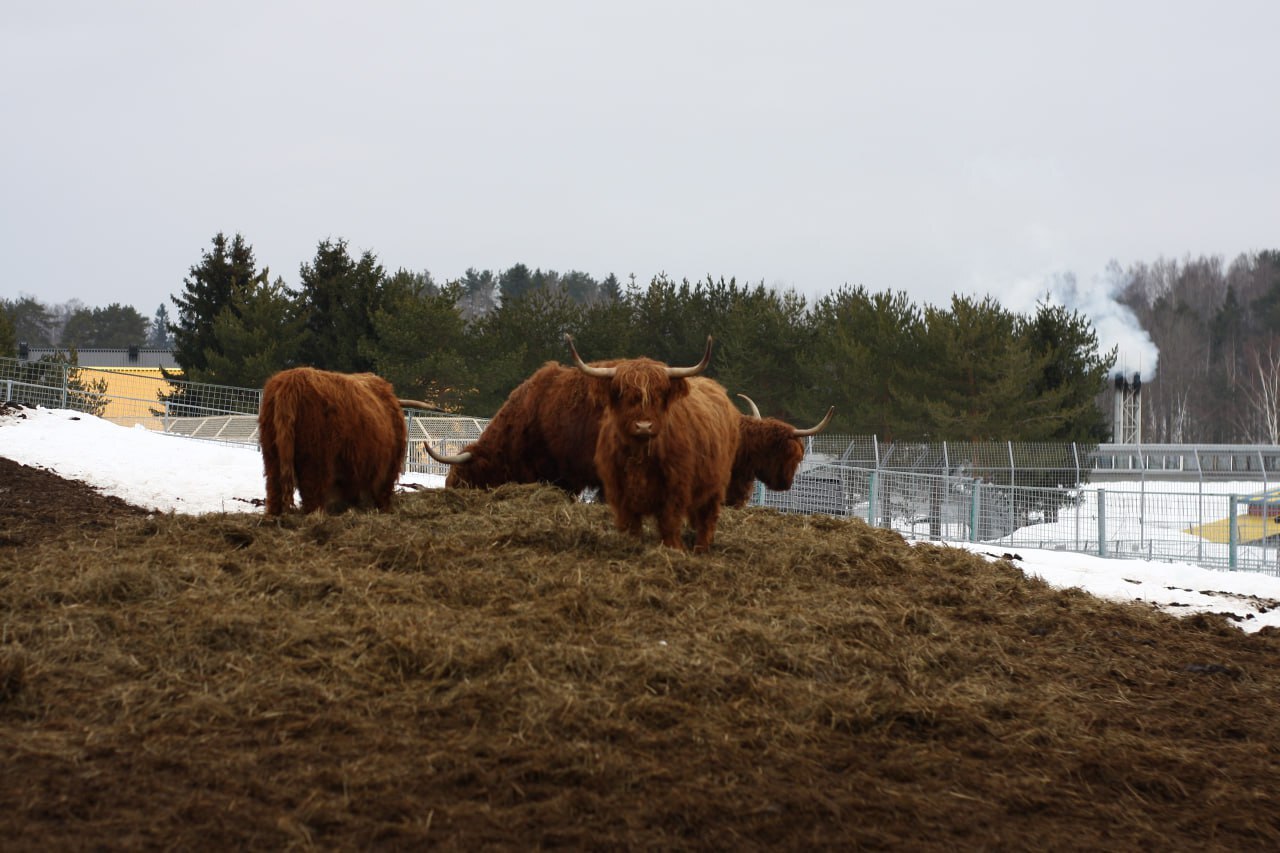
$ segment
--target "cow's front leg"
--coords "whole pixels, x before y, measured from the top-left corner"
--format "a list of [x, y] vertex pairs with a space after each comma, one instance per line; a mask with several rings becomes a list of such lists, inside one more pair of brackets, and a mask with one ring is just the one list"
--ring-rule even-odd
[[705, 553], [709, 550], [713, 540], [721, 509], [721, 503], [717, 500], [708, 503], [690, 513], [690, 522], [696, 532], [696, 539], [693, 553]]
[[668, 503], [664, 505], [657, 517], [659, 531], [663, 545], [679, 550], [685, 550], [685, 546], [681, 536], [683, 519], [681, 513], [672, 508], [672, 504]]

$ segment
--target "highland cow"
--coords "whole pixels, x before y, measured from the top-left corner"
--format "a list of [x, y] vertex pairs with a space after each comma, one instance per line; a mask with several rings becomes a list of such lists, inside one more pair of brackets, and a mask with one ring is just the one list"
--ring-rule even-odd
[[304, 367], [283, 370], [269, 378], [264, 387], [258, 420], [266, 483], [266, 514], [273, 517], [293, 508], [295, 487], [301, 497], [301, 512], [341, 512], [350, 507], [390, 509], [393, 491], [404, 462], [407, 443], [406, 425], [400, 402], [390, 384], [374, 374], [345, 374]]
[[709, 336], [703, 358], [696, 366], [676, 368], [648, 358], [627, 359], [606, 367], [584, 364], [570, 337], [566, 336], [576, 368], [591, 379], [590, 395], [602, 409], [595, 458], [605, 500], [613, 511], [617, 527], [639, 537], [645, 517], [654, 516], [663, 545], [683, 550], [682, 525], [686, 518], [695, 532], [694, 552], [707, 552], [713, 540], [739, 440], [738, 414], [722, 386], [709, 380], [695, 384], [689, 381], [709, 364], [712, 341]]
[[[594, 460], [602, 407], [588, 395], [589, 379], [576, 369], [549, 361], [513, 390], [477, 440], [455, 455], [439, 454], [428, 445], [427, 452], [436, 461], [450, 465], [445, 487], [493, 488], [506, 483], [546, 482], [574, 495], [586, 489], [598, 489], [602, 486]], [[609, 366], [615, 361], [596, 362], [596, 366]]]
[[767, 488], [776, 491], [790, 490], [797, 469], [804, 454], [804, 438], [820, 432], [830, 423], [835, 407], [830, 408], [822, 420], [812, 428], [798, 429], [778, 419], [762, 417], [756, 404], [747, 395], [739, 394], [751, 407], [752, 416], [739, 415], [739, 432], [740, 438], [725, 502], [730, 506], [741, 507], [750, 499], [755, 480], [759, 479]]

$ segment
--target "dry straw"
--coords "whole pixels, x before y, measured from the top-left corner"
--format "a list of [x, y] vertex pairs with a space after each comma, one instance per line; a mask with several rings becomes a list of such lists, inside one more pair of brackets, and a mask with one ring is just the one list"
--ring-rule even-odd
[[1278, 638], [1269, 630], [1246, 635], [1216, 615], [1180, 620], [1137, 605], [1112, 604], [1026, 578], [1016, 566], [949, 549], [914, 545], [861, 522], [728, 509], [710, 555], [684, 555], [612, 530], [607, 507], [572, 502], [548, 487], [429, 491], [399, 497], [394, 513], [267, 519], [259, 515], [149, 516], [47, 474], [4, 464], [0, 547], [0, 836], [17, 848], [337, 849], [534, 847], [615, 848], [865, 847], [913, 849], [1262, 849], [1280, 844]]

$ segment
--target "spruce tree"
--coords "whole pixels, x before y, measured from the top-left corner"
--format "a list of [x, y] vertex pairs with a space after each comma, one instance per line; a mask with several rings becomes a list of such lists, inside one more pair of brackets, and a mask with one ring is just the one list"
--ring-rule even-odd
[[463, 285], [456, 283], [440, 288], [399, 288], [389, 294], [386, 307], [375, 312], [373, 320], [376, 344], [366, 347], [365, 354], [372, 359], [375, 372], [392, 383], [400, 396], [432, 402], [449, 411], [470, 410], [476, 394], [475, 382], [466, 354], [467, 343], [466, 326], [459, 304], [464, 297]]
[[309, 335], [303, 346], [302, 362], [314, 367], [341, 372], [361, 372], [373, 370], [373, 361], [365, 352], [376, 350], [376, 333], [373, 319], [376, 312], [385, 308], [383, 288], [386, 278], [384, 270], [370, 251], [365, 251], [358, 260], [351, 259], [345, 240], [331, 241], [327, 239], [318, 243], [316, 255], [312, 262], [302, 264], [300, 272], [301, 288], [298, 295], [305, 324]]
[[800, 359], [816, 396], [807, 405], [820, 408], [824, 402], [836, 408], [833, 429], [878, 436], [883, 441], [925, 437], [929, 430], [921, 403], [912, 390], [918, 377], [912, 366], [919, 362], [924, 333], [922, 311], [902, 292], [870, 293], [861, 286], [841, 289], [819, 300], [810, 313], [811, 335], [809, 347]]
[[212, 240], [212, 251], [203, 250], [201, 262], [193, 266], [184, 282], [183, 295], [171, 298], [177, 308], [177, 319], [170, 327], [173, 336], [175, 361], [190, 377], [207, 370], [209, 353], [218, 351], [213, 329], [216, 318], [231, 303], [234, 286], [250, 284], [258, 275], [253, 250], [239, 233], [229, 241], [220, 231]]
[[295, 300], [279, 277], [274, 283], [268, 283], [269, 270], [265, 270], [250, 283], [234, 286], [231, 300], [214, 321], [212, 333], [215, 343], [206, 354], [208, 366], [197, 380], [224, 385], [245, 388], [261, 388], [272, 374], [297, 364], [299, 353], [307, 334]]
[[173, 341], [170, 329], [170, 320], [166, 305], [162, 302], [158, 307], [149, 327], [146, 343], [149, 348], [166, 349], [173, 347]]
[[0, 304], [0, 358], [11, 358], [16, 357], [18, 339], [8, 311], [4, 305]]

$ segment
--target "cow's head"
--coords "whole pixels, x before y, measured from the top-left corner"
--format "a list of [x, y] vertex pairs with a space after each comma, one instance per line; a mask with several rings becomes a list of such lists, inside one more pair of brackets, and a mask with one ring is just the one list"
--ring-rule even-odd
[[626, 439], [635, 442], [645, 442], [661, 434], [670, 404], [689, 394], [688, 378], [700, 374], [709, 363], [713, 338], [709, 335], [702, 361], [691, 367], [673, 367], [646, 357], [621, 361], [611, 366], [588, 365], [581, 359], [570, 335], [566, 336], [576, 368], [592, 379], [590, 394], [605, 411], [607, 421]]
[[783, 421], [772, 418], [764, 419], [752, 399], [743, 394], [737, 394], [750, 405], [752, 415], [744, 418], [741, 427], [742, 440], [739, 447], [739, 456], [745, 456], [753, 475], [773, 491], [784, 491], [790, 489], [796, 472], [804, 454], [803, 438], [820, 433], [829, 423], [835, 410], [831, 406], [823, 419], [814, 427], [803, 429], [793, 427]]

